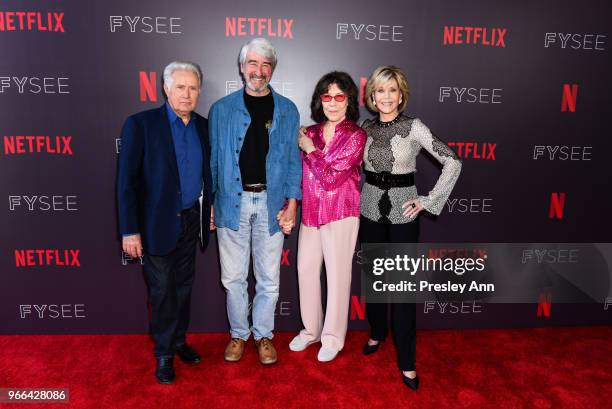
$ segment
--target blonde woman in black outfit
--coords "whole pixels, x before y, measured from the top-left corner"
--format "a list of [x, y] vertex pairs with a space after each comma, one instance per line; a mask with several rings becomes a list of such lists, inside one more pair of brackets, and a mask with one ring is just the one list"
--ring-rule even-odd
[[[366, 101], [368, 108], [378, 114], [377, 118], [365, 121], [362, 126], [368, 135], [364, 153], [364, 166], [366, 177], [361, 196], [360, 243], [417, 243], [419, 234], [419, 213], [424, 210], [436, 215], [440, 214], [461, 171], [461, 163], [455, 153], [444, 143], [434, 136], [420, 120], [402, 115], [408, 102], [409, 90], [405, 75], [398, 67], [384, 66], [376, 69], [366, 84]], [[375, 353], [388, 334], [388, 310], [391, 305], [391, 319], [397, 351], [397, 361], [404, 383], [415, 391], [420, 383], [416, 371], [416, 307], [414, 303], [394, 304], [366, 303], [366, 310], [371, 330], [370, 338], [362, 350], [365, 355]], [[426, 195], [419, 195], [414, 184], [414, 175], [416, 171], [416, 158], [422, 148], [426, 150], [443, 165], [442, 171], [433, 189]]]

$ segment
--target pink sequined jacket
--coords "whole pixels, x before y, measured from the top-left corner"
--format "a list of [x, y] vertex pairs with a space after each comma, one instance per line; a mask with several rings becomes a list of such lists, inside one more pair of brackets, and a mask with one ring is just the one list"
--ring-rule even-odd
[[326, 150], [323, 132], [324, 123], [317, 124], [307, 128], [307, 136], [312, 139], [316, 150], [307, 155], [302, 151], [302, 223], [307, 226], [316, 227], [351, 216], [359, 217], [360, 211], [360, 167], [362, 162], [365, 143], [367, 136], [364, 130], [351, 120], [345, 119], [336, 126], [334, 135]]

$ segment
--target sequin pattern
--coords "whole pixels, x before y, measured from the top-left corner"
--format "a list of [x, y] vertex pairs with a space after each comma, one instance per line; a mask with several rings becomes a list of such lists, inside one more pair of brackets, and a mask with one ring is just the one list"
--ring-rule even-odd
[[439, 215], [459, 176], [461, 169], [461, 162], [455, 153], [443, 142], [432, 134], [428, 128], [418, 119], [401, 116], [388, 126], [383, 126], [375, 120], [366, 120], [362, 126], [367, 133], [367, 138], [364, 156], [364, 166], [366, 170], [373, 172], [389, 172], [393, 174], [402, 174], [416, 172], [416, 159], [422, 147], [444, 166], [437, 182], [431, 191], [426, 195], [422, 196], [418, 194], [415, 186], [383, 190], [366, 182], [363, 186], [361, 200], [361, 214], [369, 219], [383, 223], [402, 224], [413, 220], [403, 215], [402, 203], [418, 197], [426, 210], [433, 214]]
[[323, 124], [318, 124], [307, 128], [307, 136], [313, 140], [316, 150], [307, 155], [302, 153], [303, 162], [302, 173], [302, 223], [307, 226], [317, 227], [334, 221], [353, 216], [358, 217], [360, 213], [360, 170], [366, 138], [366, 133], [355, 123], [346, 119], [336, 126], [335, 134], [326, 148], [323, 133]]

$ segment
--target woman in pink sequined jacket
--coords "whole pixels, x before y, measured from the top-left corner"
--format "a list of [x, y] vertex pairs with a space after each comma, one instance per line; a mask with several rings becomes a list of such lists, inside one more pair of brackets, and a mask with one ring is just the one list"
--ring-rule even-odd
[[[301, 132], [299, 143], [302, 153], [303, 166], [302, 185], [302, 217], [298, 245], [298, 272], [301, 316], [305, 328], [291, 341], [290, 346], [291, 351], [302, 351], [310, 344], [322, 341], [317, 360], [324, 362], [333, 360], [344, 345], [347, 326], [353, 256], [358, 235], [360, 207], [360, 169], [367, 134], [356, 123], [359, 117], [358, 102], [358, 89], [349, 75], [343, 72], [332, 72], [323, 76], [317, 84], [311, 102], [312, 119], [318, 123]], [[320, 281], [321, 265], [325, 262], [327, 278], [327, 305], [325, 318], [322, 311]]]

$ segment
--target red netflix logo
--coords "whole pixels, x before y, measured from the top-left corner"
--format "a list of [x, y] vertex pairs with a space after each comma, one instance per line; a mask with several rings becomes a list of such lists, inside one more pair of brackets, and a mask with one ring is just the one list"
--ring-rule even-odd
[[359, 99], [359, 106], [363, 106], [365, 105], [365, 101], [366, 95], [365, 95], [367, 80], [369, 79], [366, 77], [360, 77], [360, 81], [359, 94], [360, 92]]
[[575, 112], [576, 108], [577, 97], [578, 89], [578, 84], [563, 84], [562, 95], [561, 112]]
[[283, 249], [282, 252], [280, 265], [283, 266], [290, 266], [289, 256], [290, 250], [291, 249]]
[[277, 18], [275, 19], [267, 17], [263, 18], [253, 17], [225, 17], [225, 33], [226, 37], [256, 36], [263, 36], [283, 38], [293, 39], [292, 27], [294, 22], [294, 19]]
[[140, 97], [140, 101], [144, 102], [148, 101], [155, 102], [157, 101], [157, 88], [156, 84], [157, 80], [156, 72], [151, 72], [147, 73], [141, 70], [139, 73]]
[[365, 296], [360, 296], [352, 295], [350, 303], [350, 320], [358, 320], [363, 321], [365, 318]]
[[430, 259], [459, 258], [487, 258], [487, 250], [482, 248], [471, 248], [473, 249], [465, 248], [429, 248], [427, 257]]
[[551, 192], [551, 198], [549, 210], [549, 214], [548, 219], [562, 219], [564, 215], [564, 209], [565, 205], [566, 193], [564, 192], [559, 193], [555, 192]]
[[72, 136], [66, 136], [60, 135], [53, 137], [46, 135], [27, 135], [23, 136], [19, 135], [15, 136], [11, 135], [9, 136], [5, 135], [3, 138], [4, 152], [5, 155], [10, 155], [32, 153], [44, 153], [60, 155], [74, 155], [71, 146]]
[[478, 45], [500, 47], [505, 48], [506, 46], [504, 37], [507, 31], [507, 28], [494, 28], [461, 26], [445, 26], [443, 34], [443, 44], [445, 45], [469, 44]]
[[551, 313], [552, 297], [551, 293], [545, 294], [547, 293], [543, 293], [539, 295], [539, 299], [537, 309], [537, 317], [543, 317], [550, 318]]
[[458, 156], [462, 159], [467, 159], [496, 160], [495, 153], [496, 143], [487, 143], [465, 142], [450, 142], [447, 144], [451, 147], [453, 147]]
[[52, 266], [79, 267], [81, 266], [79, 259], [80, 249], [67, 249], [63, 250], [55, 249], [16, 249], [14, 251], [16, 267]]
[[45, 31], [50, 32], [65, 32], [63, 22], [64, 12], [49, 12], [45, 13], [41, 12], [23, 11], [4, 11], [0, 13], [0, 31], [37, 31], [41, 32]]

